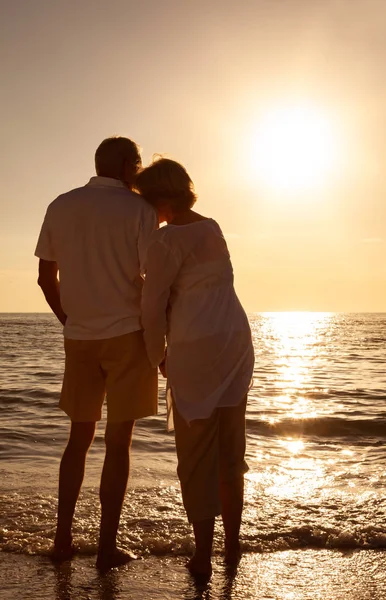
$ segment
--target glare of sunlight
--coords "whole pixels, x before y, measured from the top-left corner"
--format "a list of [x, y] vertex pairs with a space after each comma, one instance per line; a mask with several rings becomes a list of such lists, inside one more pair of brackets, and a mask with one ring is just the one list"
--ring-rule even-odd
[[321, 324], [333, 314], [328, 312], [317, 312], [295, 311], [293, 312], [266, 312], [262, 315], [269, 317], [272, 321], [273, 326], [277, 328], [280, 332], [285, 329], [292, 331], [296, 330], [298, 336], [303, 335], [307, 335], [313, 332], [313, 331], [318, 324]]
[[266, 488], [266, 493], [271, 494], [277, 497], [287, 498], [296, 497], [305, 497], [310, 495], [317, 489], [322, 488], [325, 484], [325, 469], [322, 462], [319, 460], [308, 458], [300, 458], [293, 456], [287, 461], [282, 463], [280, 471], [271, 474], [271, 485]]
[[347, 456], [353, 456], [354, 454], [354, 452], [352, 450], [348, 449], [343, 449], [341, 452], [342, 455]]
[[279, 420], [279, 419], [274, 417], [268, 416], [264, 416], [264, 414], [261, 418], [261, 420], [266, 422], [270, 425], [275, 425]]
[[[260, 334], [267, 352], [273, 355], [273, 361], [277, 375], [274, 383], [276, 391], [274, 398], [270, 397], [266, 407], [279, 412], [279, 416], [268, 414], [266, 420], [283, 417], [294, 419], [306, 419], [318, 417], [321, 413], [326, 414], [332, 411], [326, 405], [322, 405], [314, 400], [313, 393], [314, 385], [311, 378], [320, 360], [324, 360], [320, 351], [320, 338], [325, 336], [333, 327], [334, 313], [294, 312], [285, 313], [263, 313]], [[318, 388], [318, 393], [323, 393], [322, 389]]]
[[[246, 485], [245, 492], [246, 498], [251, 497], [255, 497], [258, 489], [263, 489], [265, 494], [283, 498], [305, 498], [313, 495], [317, 489], [319, 494], [327, 487], [328, 479], [326, 476], [326, 469], [322, 460], [293, 455], [289, 458], [282, 460], [279, 466], [265, 466], [261, 465], [258, 470], [248, 472], [245, 477]], [[261, 457], [264, 460], [263, 454]]]
[[307, 419], [316, 418], [318, 415], [317, 410], [313, 406], [311, 400], [300, 396], [293, 400], [292, 401], [291, 411], [288, 414], [289, 417], [293, 419]]
[[249, 152], [251, 164], [251, 169], [258, 180], [266, 186], [281, 192], [293, 193], [299, 191], [319, 188], [326, 182], [333, 178], [334, 171], [338, 171], [338, 160], [342, 152], [338, 139], [337, 132], [329, 115], [319, 108], [308, 103], [283, 103], [269, 109], [255, 125], [252, 129], [251, 139]]
[[279, 440], [279, 445], [283, 446], [289, 450], [289, 452], [295, 455], [296, 454], [300, 451], [304, 449], [304, 442], [300, 439], [296, 439], [288, 438], [283, 440]]
[[[312, 459], [306, 449], [308, 437], [301, 432], [307, 430], [306, 419], [317, 418], [332, 411], [331, 404], [323, 399], [328, 398], [329, 391], [324, 388], [320, 375], [326, 360], [326, 342], [334, 333], [336, 325], [336, 316], [332, 313], [290, 312], [288, 313], [261, 313], [258, 332], [259, 338], [258, 350], [262, 359], [262, 372], [266, 379], [266, 386], [269, 393], [260, 395], [258, 399], [262, 411], [258, 418], [269, 424], [278, 437], [275, 437], [276, 442], [268, 448], [264, 444], [256, 449], [256, 456], [251, 457], [251, 469], [246, 476], [246, 497], [255, 497], [258, 490], [263, 490], [264, 494], [285, 498], [309, 498], [316, 493], [320, 496], [328, 486], [329, 478], [326, 471], [329, 465], [327, 459]], [[256, 469], [252, 468], [255, 460]], [[335, 459], [340, 460], [336, 454]]]

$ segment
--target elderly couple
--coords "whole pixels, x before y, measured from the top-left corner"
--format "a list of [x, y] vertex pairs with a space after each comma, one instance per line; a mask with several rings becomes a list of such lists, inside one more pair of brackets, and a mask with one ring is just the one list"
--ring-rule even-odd
[[39, 284], [50, 307], [64, 327], [65, 367], [60, 406], [71, 420], [70, 436], [60, 464], [58, 514], [53, 558], [64, 561], [72, 556], [72, 521], [84, 474], [86, 456], [93, 439], [105, 397], [107, 402], [106, 450], [100, 486], [100, 498], [102, 510], [97, 566], [104, 570], [126, 563], [136, 556], [117, 548], [116, 539], [129, 473], [129, 453], [135, 420], [157, 414], [157, 366], [168, 381], [173, 414], [179, 477], [184, 505], [195, 535], [195, 553], [187, 565], [193, 575], [210, 576], [212, 546], [215, 517], [221, 514], [225, 533], [225, 559], [228, 564], [236, 564], [240, 555], [239, 534], [243, 503], [243, 476], [247, 468], [245, 461], [245, 416], [247, 395], [253, 371], [254, 357], [249, 323], [234, 290], [232, 267], [225, 240], [218, 224], [192, 210], [196, 197], [191, 179], [184, 168], [176, 162], [163, 158], [142, 169], [138, 146], [127, 138], [115, 137], [102, 141], [95, 154], [96, 175], [86, 185], [59, 196], [48, 206], [35, 253], [39, 258]]

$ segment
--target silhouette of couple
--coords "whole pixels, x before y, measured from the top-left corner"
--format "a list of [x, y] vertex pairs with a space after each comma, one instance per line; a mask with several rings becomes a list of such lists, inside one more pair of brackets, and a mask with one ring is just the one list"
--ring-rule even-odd
[[102, 141], [95, 154], [96, 175], [84, 186], [61, 195], [48, 206], [35, 253], [39, 258], [39, 284], [50, 307], [64, 327], [65, 369], [59, 406], [71, 419], [70, 436], [60, 464], [58, 514], [53, 559], [68, 560], [74, 553], [71, 530], [76, 504], [84, 476], [86, 455], [92, 442], [105, 398], [107, 403], [106, 450], [100, 485], [101, 517], [97, 567], [103, 571], [124, 564], [137, 557], [117, 547], [116, 538], [129, 475], [131, 442], [135, 420], [157, 414], [157, 367], [168, 382], [168, 394], [174, 425], [179, 477], [184, 505], [195, 535], [195, 553], [186, 565], [193, 575], [209, 577], [215, 517], [221, 514], [225, 533], [225, 561], [234, 565], [240, 558], [239, 535], [243, 504], [244, 474], [248, 468], [245, 462], [245, 410], [254, 362], [251, 333], [247, 318], [233, 288], [233, 272], [226, 243], [218, 223], [191, 210], [197, 199], [192, 182], [183, 165], [162, 157], [143, 169], [138, 145], [125, 137], [113, 137]]

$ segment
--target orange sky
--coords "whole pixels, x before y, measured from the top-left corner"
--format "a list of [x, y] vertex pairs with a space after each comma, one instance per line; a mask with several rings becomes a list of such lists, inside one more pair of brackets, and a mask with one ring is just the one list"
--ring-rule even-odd
[[[145, 164], [158, 151], [183, 162], [194, 180], [199, 197], [197, 210], [218, 220], [226, 235], [233, 260], [237, 290], [248, 311], [291, 310], [386, 311], [386, 277], [384, 257], [386, 235], [385, 158], [386, 85], [384, 75], [386, 52], [386, 6], [383, 0], [276, 0], [231, 2], [227, 0], [185, 2], [173, 1], [85, 0], [56, 3], [49, 0], [6, 0], [0, 4], [1, 94], [0, 174], [2, 186], [0, 198], [0, 311], [43, 311], [48, 309], [36, 284], [37, 259], [32, 255], [47, 204], [60, 193], [85, 183], [93, 173], [93, 152], [102, 139], [115, 133], [130, 136], [141, 145]], [[273, 105], [290, 106], [305, 103], [323, 114], [333, 131], [334, 176], [328, 173], [308, 189], [277, 189], [256, 177], [260, 127]], [[281, 175], [285, 158], [272, 166]], [[292, 149], [293, 131], [285, 143]], [[319, 146], [311, 140], [310, 152]], [[299, 140], [293, 139], [294, 151]]]

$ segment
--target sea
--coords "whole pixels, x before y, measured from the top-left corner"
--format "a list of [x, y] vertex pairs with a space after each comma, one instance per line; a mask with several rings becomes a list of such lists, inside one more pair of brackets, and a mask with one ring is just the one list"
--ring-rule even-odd
[[183, 509], [177, 476], [173, 433], [166, 429], [165, 383], [160, 375], [159, 415], [136, 422], [131, 458], [131, 474], [120, 526], [119, 544], [136, 552], [141, 558], [138, 568], [134, 563], [122, 568], [114, 580], [97, 579], [94, 569], [100, 511], [98, 489], [104, 454], [105, 412], [88, 456], [85, 478], [74, 521], [74, 541], [78, 552], [71, 566], [53, 567], [49, 560], [55, 529], [59, 462], [69, 434], [69, 420], [58, 407], [64, 363], [62, 328], [52, 314], [0, 314], [0, 599], [33, 598], [116, 600], [122, 598], [325, 598], [386, 599], [386, 314], [360, 314], [293, 312], [287, 313], [255, 313], [249, 315], [256, 356], [254, 374], [247, 410], [247, 459], [249, 470], [245, 477], [245, 504], [241, 538], [244, 555], [239, 578], [233, 576], [231, 587], [218, 578], [226, 575], [222, 562], [223, 534], [220, 519], [216, 526], [214, 546], [214, 586], [199, 590], [189, 583], [184, 563], [193, 550], [192, 533]]

